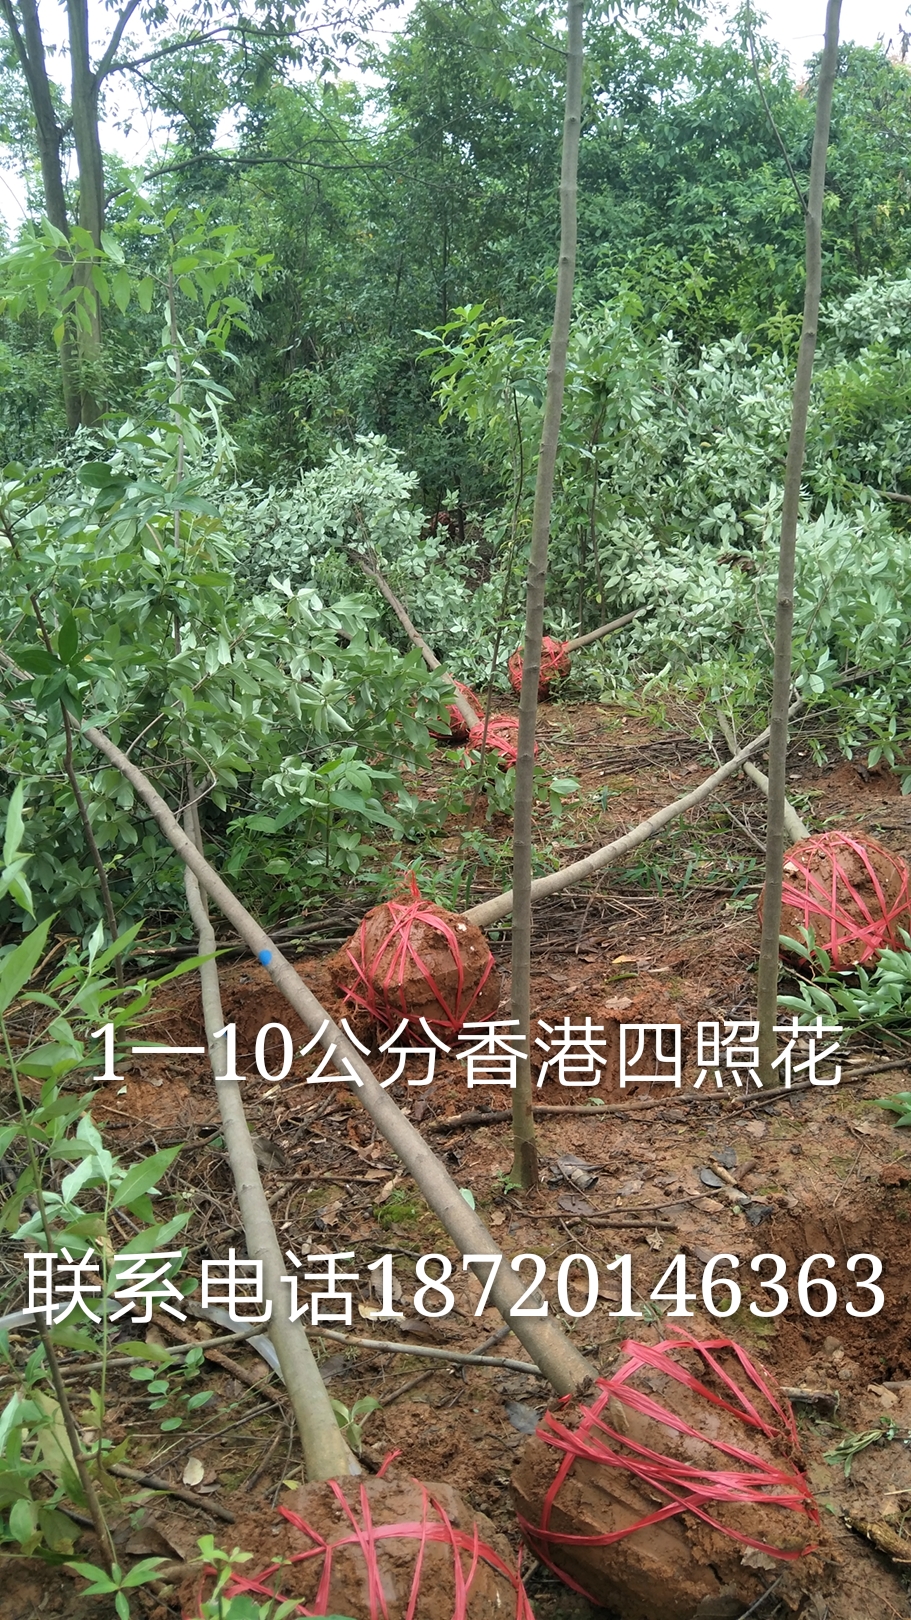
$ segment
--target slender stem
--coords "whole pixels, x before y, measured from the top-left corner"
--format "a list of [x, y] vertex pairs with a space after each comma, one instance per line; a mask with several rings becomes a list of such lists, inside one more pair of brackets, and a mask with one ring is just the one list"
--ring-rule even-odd
[[512, 1099], [514, 1155], [511, 1180], [525, 1189], [537, 1185], [538, 1172], [529, 1045], [531, 1034], [530, 975], [532, 924], [532, 864], [535, 739], [551, 512], [570, 334], [577, 231], [577, 178], [581, 120], [583, 0], [567, 0], [567, 75], [560, 185], [561, 234], [554, 318], [549, 355], [544, 415], [537, 468], [526, 596], [526, 614], [516, 773], [513, 844], [513, 922], [511, 939], [512, 1017], [517, 1027], [517, 1042], [525, 1051], [517, 1060], [516, 1083]]
[[[109, 1529], [88, 1469], [59, 1364], [46, 1321], [42, 1320], [40, 1311], [36, 1311], [35, 1319], [65, 1426], [75, 1466], [103, 1558], [109, 1572], [117, 1560]], [[0, 1027], [8, 1066], [14, 1088], [34, 1190], [48, 1253], [54, 1253], [54, 1241], [43, 1193], [40, 1174], [19, 1077], [18, 1069], [11, 1046], [5, 1018], [0, 1017]]]
[[837, 60], [841, 0], [828, 0], [824, 47], [821, 60], [806, 217], [806, 280], [802, 330], [796, 369], [784, 487], [779, 556], [772, 702], [770, 719], [768, 816], [762, 929], [758, 973], [759, 1075], [764, 1086], [775, 1085], [776, 1026], [785, 833], [785, 809], [789, 703], [791, 690], [794, 589], [797, 531], [809, 405], [822, 285], [822, 222], [828, 140]]

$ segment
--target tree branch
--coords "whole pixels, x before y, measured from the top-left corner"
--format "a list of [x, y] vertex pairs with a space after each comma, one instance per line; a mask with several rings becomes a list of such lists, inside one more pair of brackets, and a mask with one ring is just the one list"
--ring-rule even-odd
[[94, 79], [96, 86], [100, 85], [111, 70], [118, 49], [125, 30], [132, 16], [140, 4], [140, 0], [128, 0], [119, 16], [106, 49], [94, 73]]

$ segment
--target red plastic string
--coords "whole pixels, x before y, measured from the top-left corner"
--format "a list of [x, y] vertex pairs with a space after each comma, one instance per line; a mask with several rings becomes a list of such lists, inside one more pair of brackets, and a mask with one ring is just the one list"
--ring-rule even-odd
[[[860, 941], [863, 950], [856, 960], [864, 963], [888, 945], [900, 949], [901, 942], [895, 926], [900, 918], [911, 924], [911, 896], [908, 870], [904, 862], [871, 839], [863, 842], [843, 831], [830, 831], [803, 841], [786, 855], [781, 903], [798, 911], [804, 930], [813, 932], [816, 945], [826, 951], [834, 967], [839, 967], [844, 945]], [[859, 860], [871, 883], [877, 903], [873, 910], [856, 888], [838, 858], [839, 851], [850, 851]], [[886, 859], [900, 878], [899, 894], [891, 906], [884, 894], [881, 881], [871, 861], [871, 852]], [[829, 862], [829, 871], [810, 871], [809, 858], [820, 851]], [[827, 934], [821, 938], [820, 920], [828, 925]], [[857, 915], [848, 910], [847, 900], [857, 907]]]
[[[447, 712], [449, 716], [449, 728], [446, 732], [430, 727], [430, 734], [441, 741], [449, 738], [458, 743], [466, 742], [469, 738], [470, 728], [464, 716], [456, 704], [447, 705]], [[457, 680], [453, 680], [453, 685], [480, 717], [482, 705], [476, 694], [465, 684]]]
[[[371, 912], [362, 921], [353, 942], [345, 947], [345, 955], [356, 976], [355, 983], [342, 986], [346, 997], [365, 1010], [382, 1026], [392, 1028], [398, 1025], [403, 1017], [412, 1020], [412, 1010], [407, 1003], [405, 991], [405, 969], [408, 962], [416, 967], [440, 1010], [439, 1016], [427, 1019], [428, 1024], [457, 1034], [469, 1018], [493, 969], [493, 959], [489, 952], [479, 981], [469, 995], [465, 981], [465, 972], [458, 935], [446, 918], [437, 914], [420, 894], [413, 873], [408, 873], [412, 899], [406, 902], [391, 900], [385, 904], [390, 926], [377, 946], [373, 948], [368, 942], [367, 927]], [[449, 1002], [412, 940], [412, 932], [418, 923], [445, 939], [458, 974], [454, 1001]], [[376, 969], [386, 960], [378, 979]]]
[[[542, 640], [538, 693], [539, 699], [546, 698], [552, 681], [565, 678], [570, 672], [571, 662], [566, 643], [545, 635]], [[510, 656], [507, 665], [508, 678], [515, 693], [520, 694], [524, 665], [523, 652], [520, 648]]]
[[[517, 763], [519, 719], [505, 715], [492, 715], [488, 722], [486, 732], [486, 746], [487, 752], [498, 756], [503, 767], [507, 769]], [[484, 723], [480, 721], [469, 734], [469, 749], [481, 750], [484, 739]], [[535, 757], [538, 757], [538, 746], [535, 742]]]
[[[257, 1576], [234, 1575], [225, 1594], [230, 1597], [247, 1593], [274, 1599], [275, 1593], [269, 1582], [289, 1565], [303, 1564], [315, 1558], [324, 1559], [318, 1589], [310, 1609], [301, 1603], [295, 1612], [302, 1617], [328, 1614], [334, 1557], [340, 1549], [358, 1546], [363, 1557], [368, 1589], [369, 1620], [388, 1620], [388, 1611], [377, 1554], [378, 1543], [387, 1539], [416, 1540], [418, 1548], [405, 1620], [414, 1620], [427, 1544], [436, 1543], [449, 1544], [453, 1558], [454, 1602], [452, 1620], [467, 1620], [469, 1595], [482, 1561], [510, 1583], [516, 1597], [515, 1620], [534, 1620], [518, 1570], [511, 1570], [498, 1553], [480, 1540], [476, 1525], [470, 1533], [455, 1529], [441, 1504], [417, 1481], [422, 1497], [422, 1519], [380, 1525], [374, 1524], [365, 1485], [359, 1486], [360, 1520], [355, 1514], [336, 1480], [327, 1482], [350, 1525], [350, 1532], [330, 1542], [291, 1509], [281, 1508], [279, 1513], [314, 1545], [266, 1568]], [[466, 1574], [461, 1554], [468, 1554], [470, 1561]], [[438, 1522], [429, 1517], [431, 1507], [438, 1516]]]
[[[565, 1453], [545, 1499], [539, 1526], [520, 1518], [524, 1535], [537, 1555], [575, 1590], [597, 1601], [548, 1557], [548, 1548], [606, 1546], [682, 1512], [690, 1512], [730, 1538], [782, 1560], [794, 1560], [811, 1550], [787, 1551], [752, 1538], [719, 1522], [707, 1509], [713, 1502], [754, 1502], [795, 1512], [805, 1519], [808, 1529], [819, 1525], [819, 1515], [809, 1487], [798, 1472], [780, 1468], [746, 1448], [707, 1437], [629, 1382], [644, 1367], [655, 1369], [792, 1452], [800, 1447], [792, 1414], [783, 1407], [757, 1367], [738, 1344], [728, 1339], [697, 1341], [678, 1329], [673, 1338], [652, 1347], [629, 1340], [621, 1346], [628, 1359], [612, 1377], [597, 1379], [598, 1397], [583, 1410], [577, 1430], [571, 1431], [551, 1413], [546, 1413], [537, 1437]], [[578, 1535], [551, 1530], [550, 1520], [559, 1492], [577, 1458], [622, 1470], [666, 1499], [666, 1504], [622, 1530], [596, 1535]], [[642, 1415], [689, 1437], [709, 1443], [739, 1467], [714, 1470], [701, 1469], [650, 1449], [613, 1429], [601, 1416], [612, 1397]], [[776, 1421], [763, 1418], [747, 1391], [725, 1371], [712, 1353], [722, 1349], [733, 1353], [750, 1383], [768, 1401]], [[731, 1399], [717, 1395], [668, 1353], [679, 1348], [696, 1352], [724, 1386]]]

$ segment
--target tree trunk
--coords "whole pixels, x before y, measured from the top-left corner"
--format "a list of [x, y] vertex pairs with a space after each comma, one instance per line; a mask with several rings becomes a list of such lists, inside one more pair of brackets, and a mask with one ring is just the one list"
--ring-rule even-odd
[[534, 794], [534, 750], [548, 556], [550, 519], [569, 342], [577, 231], [577, 176], [581, 117], [583, 0], [567, 0], [567, 79], [560, 186], [561, 235], [555, 308], [548, 366], [545, 408], [537, 469], [526, 599], [526, 617], [515, 790], [513, 882], [512, 975], [512, 1017], [525, 1052], [519, 1059], [513, 1101], [514, 1161], [510, 1179], [524, 1189], [536, 1185], [538, 1175], [529, 1044], [531, 1036], [530, 976], [532, 916], [532, 821]]
[[824, 47], [821, 59], [806, 217], [806, 281], [802, 331], [796, 369], [785, 477], [780, 541], [772, 702], [770, 720], [768, 812], [763, 916], [758, 978], [759, 1076], [764, 1087], [775, 1083], [777, 1005], [785, 827], [785, 789], [792, 662], [793, 603], [797, 528], [812, 375], [816, 343], [822, 279], [821, 235], [827, 152], [832, 101], [837, 64], [841, 0], [828, 0]]
[[[91, 67], [87, 0], [67, 0], [71, 70], [71, 105], [74, 143], [76, 148], [79, 178], [79, 224], [90, 236], [95, 248], [99, 247], [104, 221], [104, 176], [98, 121], [99, 82]], [[99, 297], [92, 281], [90, 265], [76, 265], [76, 279], [86, 290], [86, 307], [90, 323], [89, 330], [78, 329], [80, 368], [80, 421], [90, 426], [101, 415], [98, 400], [98, 367], [101, 356], [101, 313]]]
[[[42, 178], [46, 215], [50, 223], [64, 235], [69, 237], [69, 224], [61, 160], [62, 130], [56, 116], [46, 66], [45, 49], [35, 0], [19, 0], [18, 17], [12, 0], [0, 0], [0, 13], [8, 29], [27, 87], [35, 121], [37, 147]], [[72, 431], [80, 422], [80, 404], [72, 339], [68, 334], [61, 345], [60, 353], [64, 399], [68, 427]]]

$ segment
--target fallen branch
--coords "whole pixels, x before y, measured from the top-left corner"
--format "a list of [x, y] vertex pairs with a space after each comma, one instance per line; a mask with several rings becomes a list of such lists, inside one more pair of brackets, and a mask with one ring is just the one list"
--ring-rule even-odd
[[643, 606], [618, 618], [595, 630], [564, 643], [564, 649], [568, 654], [594, 643], [630, 623], [646, 612], [647, 608]]
[[[396, 1354], [407, 1354], [460, 1365], [480, 1365], [523, 1372], [537, 1376], [544, 1376], [536, 1364], [512, 1358], [492, 1357], [479, 1352], [463, 1352], [397, 1341], [374, 1340], [322, 1328], [315, 1330], [320, 1336], [341, 1344]], [[508, 1329], [517, 1333], [516, 1327], [510, 1323]]]
[[157, 1475], [146, 1473], [123, 1464], [115, 1463], [106, 1465], [110, 1473], [152, 1490], [170, 1495], [231, 1525], [235, 1522], [235, 1516], [227, 1509], [208, 1498], [203, 1498], [182, 1485], [173, 1484]]
[[[501, 1253], [476, 1211], [472, 1211], [432, 1149], [380, 1084], [358, 1050], [337, 1027], [287, 959], [199, 851], [144, 773], [97, 727], [85, 727], [84, 735], [125, 777], [151, 811], [168, 841], [263, 966], [277, 989], [316, 1038], [317, 1045], [335, 1057], [341, 1083], [348, 1083], [384, 1138], [403, 1163], [460, 1254], [496, 1257]], [[573, 1346], [554, 1318], [518, 1318], [512, 1329], [559, 1394], [570, 1393], [596, 1373], [596, 1368]], [[526, 1290], [514, 1271], [500, 1264], [491, 1291], [491, 1299], [505, 1321]], [[474, 1262], [471, 1269], [485, 1282], [487, 1261]], [[543, 1303], [543, 1297], [532, 1296], [531, 1303]]]
[[843, 1515], [844, 1522], [849, 1529], [862, 1536], [880, 1551], [892, 1558], [895, 1562], [906, 1565], [911, 1563], [911, 1541], [902, 1538], [882, 1520], [872, 1520], [847, 1513]]
[[359, 566], [366, 577], [373, 581], [397, 617], [410, 641], [421, 653], [430, 671], [440, 671], [442, 677], [450, 682], [452, 689], [452, 704], [457, 707], [469, 728], [473, 728], [479, 723], [480, 717], [458, 688], [452, 677], [442, 668], [441, 663], [413, 623], [404, 606], [396, 596], [383, 575], [376, 566], [369, 563], [358, 553], [349, 550], [349, 558]]
[[[571, 1114], [592, 1117], [650, 1111], [671, 1105], [671, 1099], [654, 1098], [646, 1100], [607, 1104], [589, 1105], [574, 1104], [560, 1105], [534, 1104], [534, 1114]], [[439, 1134], [466, 1128], [479, 1127], [502, 1123], [512, 1119], [511, 1110], [474, 1109], [446, 1118], [435, 1120], [425, 1126], [425, 1134]], [[690, 1101], [682, 1098], [678, 1101]]]
[[[616, 840], [577, 862], [533, 881], [531, 887], [532, 900], [536, 901], [575, 884], [616, 861], [661, 831], [675, 819], [711, 796], [720, 785], [767, 743], [770, 733], [767, 729], [697, 787], [665, 808], [657, 812]], [[463, 914], [477, 926], [485, 927], [500, 920], [512, 910], [514, 893], [510, 891], [473, 907]], [[794, 715], [804, 705], [802, 697], [792, 705], [788, 715]]]
[[[434, 1375], [437, 1369], [432, 1366], [414, 1375], [395, 1387], [389, 1394], [382, 1397], [379, 1403], [381, 1408], [386, 1408], [416, 1387]], [[499, 1342], [510, 1334], [513, 1328], [508, 1324], [503, 1324], [481, 1344], [475, 1354], [479, 1356], [485, 1354]]]
[[[785, 798], [784, 805], [784, 823], [787, 836], [791, 844], [802, 841], [810, 836], [810, 832], [791, 803]], [[750, 761], [745, 761], [742, 769], [767, 798], [769, 793], [769, 778]], [[737, 749], [735, 734], [726, 716], [719, 711], [715, 711], [731, 756], [736, 755]]]
[[[236, 1077], [227, 1059], [225, 1028], [215, 956], [215, 935], [196, 875], [188, 864], [185, 868], [185, 884], [190, 912], [199, 937], [200, 975], [204, 1021], [222, 1126], [243, 1225], [248, 1258], [261, 1263], [264, 1299], [271, 1302], [270, 1334], [296, 1421], [308, 1481], [334, 1479], [362, 1471], [343, 1438], [301, 1320], [290, 1321], [290, 1291], [284, 1276], [286, 1270], [265, 1195]], [[193, 810], [187, 816], [195, 836], [181, 835], [198, 855], [200, 836]], [[262, 1390], [271, 1400], [280, 1399], [273, 1390]]]

